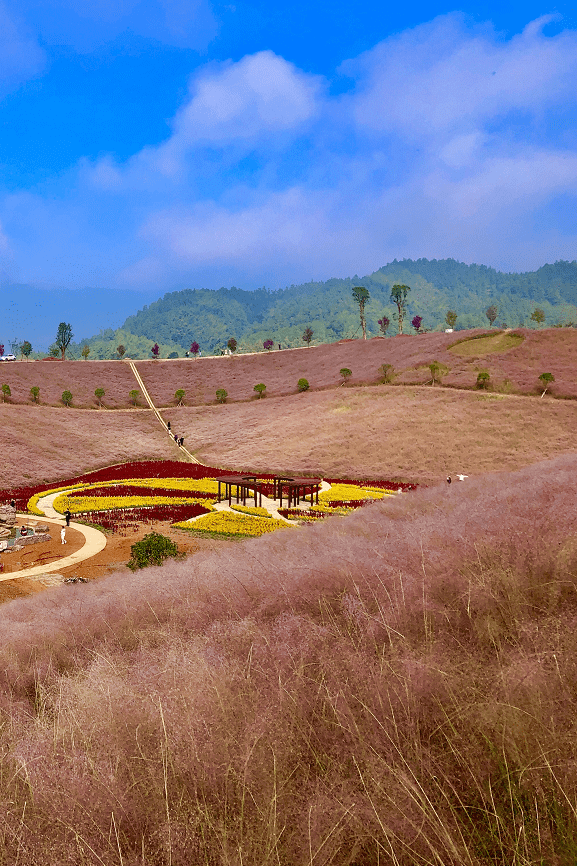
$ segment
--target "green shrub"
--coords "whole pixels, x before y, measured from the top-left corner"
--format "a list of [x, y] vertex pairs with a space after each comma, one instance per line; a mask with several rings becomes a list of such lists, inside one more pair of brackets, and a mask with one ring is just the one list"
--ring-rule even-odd
[[182, 405], [185, 395], [185, 390], [183, 389], [178, 389], [175, 393], [175, 400], [177, 401], [178, 405]]
[[484, 389], [488, 389], [490, 380], [490, 373], [486, 370], [481, 370], [478, 374], [477, 378], [476, 383], [477, 388]]
[[341, 368], [339, 372], [340, 372], [340, 374], [343, 379], [343, 385], [352, 375], [352, 371], [348, 368]]
[[297, 387], [299, 392], [303, 392], [309, 389], [310, 385], [308, 380], [305, 378], [301, 378], [298, 380]]
[[127, 564], [130, 569], [134, 571], [138, 569], [153, 565], [161, 565], [166, 558], [178, 556], [179, 552], [176, 544], [170, 539], [156, 532], [151, 532], [144, 537], [141, 541], [137, 542], [131, 546], [131, 558]]
[[137, 405], [138, 398], [139, 396], [139, 391], [136, 389], [134, 389], [129, 392], [130, 401], [133, 405]]
[[393, 380], [395, 373], [394, 366], [388, 363], [384, 363], [379, 367], [379, 371], [381, 374], [383, 383], [390, 384]]
[[62, 394], [62, 401], [66, 406], [70, 406], [73, 398], [71, 393], [69, 390], [65, 390]]
[[4, 383], [1, 387], [3, 398], [3, 402], [5, 402], [6, 398], [11, 396], [11, 390], [9, 385]]
[[260, 383], [255, 385], [253, 390], [258, 393], [259, 398], [263, 397], [266, 390], [266, 385], [262, 383]]
[[218, 403], [225, 403], [228, 396], [228, 394], [226, 390], [222, 388], [216, 390], [216, 399]]
[[38, 403], [39, 402], [39, 398], [40, 390], [38, 386], [33, 386], [30, 390], [30, 394], [34, 402]]

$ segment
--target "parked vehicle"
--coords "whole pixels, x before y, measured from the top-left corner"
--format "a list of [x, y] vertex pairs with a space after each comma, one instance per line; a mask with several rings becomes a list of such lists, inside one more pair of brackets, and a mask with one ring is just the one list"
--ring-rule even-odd
[[0, 356], [0, 361], [15, 361], [16, 359], [15, 355], [13, 354], [8, 354], [6, 355]]

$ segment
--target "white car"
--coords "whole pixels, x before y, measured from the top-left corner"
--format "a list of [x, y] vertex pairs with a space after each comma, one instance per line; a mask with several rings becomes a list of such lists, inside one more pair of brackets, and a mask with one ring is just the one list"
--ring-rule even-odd
[[0, 361], [15, 361], [16, 359], [15, 355], [13, 354], [8, 354], [0, 357]]

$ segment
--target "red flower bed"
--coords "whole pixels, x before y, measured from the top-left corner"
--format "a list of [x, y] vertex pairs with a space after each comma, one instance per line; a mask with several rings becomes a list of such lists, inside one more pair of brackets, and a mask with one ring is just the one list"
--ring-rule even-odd
[[131, 485], [114, 484], [110, 486], [91, 488], [87, 491], [80, 491], [76, 494], [71, 494], [72, 500], [75, 495], [80, 496], [100, 497], [139, 496], [168, 496], [178, 498], [197, 498], [214, 499], [216, 495], [207, 492], [156, 487], [146, 487]]
[[328, 478], [323, 479], [330, 484], [351, 484], [392, 491], [400, 489], [404, 492], [410, 490], [416, 490], [419, 485], [411, 483], [388, 480], [357, 479]]
[[173, 505], [163, 505], [124, 509], [111, 509], [107, 511], [99, 511], [85, 512], [80, 516], [83, 522], [96, 524], [114, 532], [131, 527], [135, 527], [143, 523], [151, 523], [161, 521], [179, 522], [204, 514], [210, 513], [208, 509], [198, 504], [190, 504], [185, 506]]
[[159, 478], [170, 477], [201, 478], [205, 477], [214, 478], [224, 475], [231, 474], [231, 470], [172, 461], [144, 461], [119, 464], [74, 477], [27, 487], [19, 487], [0, 489], [0, 502], [6, 502], [15, 499], [17, 510], [25, 512], [29, 498], [42, 491], [60, 486], [71, 486], [76, 484], [118, 480], [130, 478]]

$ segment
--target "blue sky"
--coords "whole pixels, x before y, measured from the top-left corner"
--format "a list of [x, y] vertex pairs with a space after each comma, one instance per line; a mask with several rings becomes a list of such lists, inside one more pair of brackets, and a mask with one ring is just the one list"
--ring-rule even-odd
[[575, 3], [389, 4], [360, 2], [212, 2], [201, 0], [0, 0], [0, 277], [2, 285], [21, 284], [34, 288], [10, 295], [0, 342], [26, 329], [22, 310], [29, 309], [28, 320], [60, 321], [62, 304], [74, 308], [93, 303], [90, 319], [77, 323], [76, 336], [119, 324], [127, 314], [166, 291], [187, 287], [279, 287], [308, 280], [369, 273], [397, 257], [453, 258], [517, 271], [576, 256], [577, 138], [577, 16]]

